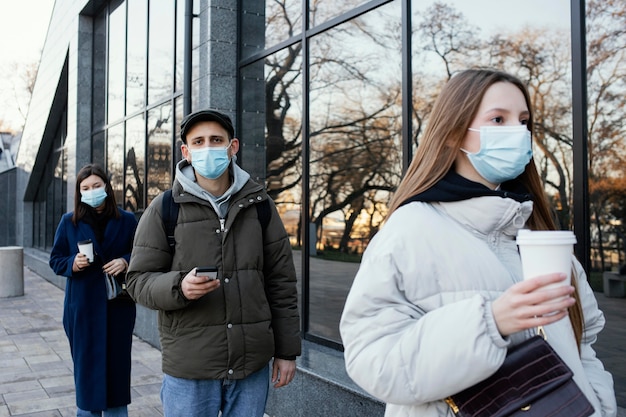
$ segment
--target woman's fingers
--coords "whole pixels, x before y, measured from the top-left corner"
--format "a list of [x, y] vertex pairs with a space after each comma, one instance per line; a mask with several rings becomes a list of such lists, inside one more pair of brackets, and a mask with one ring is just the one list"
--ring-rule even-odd
[[567, 315], [567, 309], [574, 304], [575, 300], [572, 296], [574, 289], [570, 284], [562, 284], [566, 278], [565, 274], [549, 274], [523, 281], [512, 286], [492, 303], [492, 310], [496, 324], [503, 337], [522, 330], [542, 325], [546, 325], [559, 320]]

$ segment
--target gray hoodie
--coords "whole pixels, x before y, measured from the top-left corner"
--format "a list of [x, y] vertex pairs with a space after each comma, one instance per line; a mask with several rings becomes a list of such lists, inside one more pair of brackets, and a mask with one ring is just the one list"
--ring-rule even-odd
[[228, 170], [233, 181], [228, 190], [221, 196], [215, 196], [202, 188], [197, 182], [194, 169], [186, 159], [180, 160], [176, 167], [176, 178], [185, 191], [199, 198], [210, 202], [218, 215], [223, 219], [226, 215], [228, 208], [228, 203], [231, 196], [241, 190], [250, 178], [250, 175], [236, 164], [236, 155], [232, 157]]

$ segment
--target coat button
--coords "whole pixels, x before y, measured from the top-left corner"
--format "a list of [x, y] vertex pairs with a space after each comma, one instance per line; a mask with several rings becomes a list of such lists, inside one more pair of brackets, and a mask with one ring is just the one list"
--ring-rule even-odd
[[229, 375], [231, 375], [235, 372], [231, 369], [229, 369], [228, 372]]
[[222, 280], [226, 283], [229, 283], [230, 279], [229, 281], [229, 278], [225, 278]]
[[227, 326], [230, 330], [233, 326], [232, 323], [228, 323]]

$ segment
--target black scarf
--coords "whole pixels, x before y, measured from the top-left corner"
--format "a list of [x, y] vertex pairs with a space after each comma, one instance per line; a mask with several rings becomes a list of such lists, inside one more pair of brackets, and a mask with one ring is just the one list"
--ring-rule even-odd
[[82, 220], [90, 226], [94, 232], [96, 239], [99, 243], [103, 242], [105, 229], [110, 217], [103, 213], [99, 213], [93, 208], [89, 207], [84, 216]]
[[439, 181], [429, 189], [404, 201], [400, 206], [413, 202], [447, 202], [460, 201], [483, 196], [499, 196], [503, 198], [511, 198], [519, 202], [532, 200], [532, 196], [520, 181], [516, 179], [502, 183], [499, 190], [492, 190], [482, 184], [470, 180], [462, 176], [451, 170]]

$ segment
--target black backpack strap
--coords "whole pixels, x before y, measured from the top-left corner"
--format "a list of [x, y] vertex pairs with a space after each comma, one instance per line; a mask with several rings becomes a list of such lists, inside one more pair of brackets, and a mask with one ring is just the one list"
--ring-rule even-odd
[[264, 233], [270, 221], [272, 214], [268, 198], [260, 203], [255, 205], [257, 210], [257, 215], [263, 231]]
[[[175, 250], [175, 237], [174, 232], [177, 221], [179, 206], [174, 200], [172, 196], [172, 190], [170, 188], [164, 192], [162, 202], [162, 219], [165, 229], [170, 251], [173, 254]], [[267, 199], [256, 205], [257, 215], [263, 231], [265, 231], [271, 219], [272, 213], [269, 201]]]
[[175, 240], [174, 231], [176, 226], [179, 206], [174, 200], [172, 196], [172, 190], [168, 188], [164, 193], [162, 201], [162, 219], [165, 229], [169, 247], [170, 247], [170, 252], [173, 254], [175, 250]]

